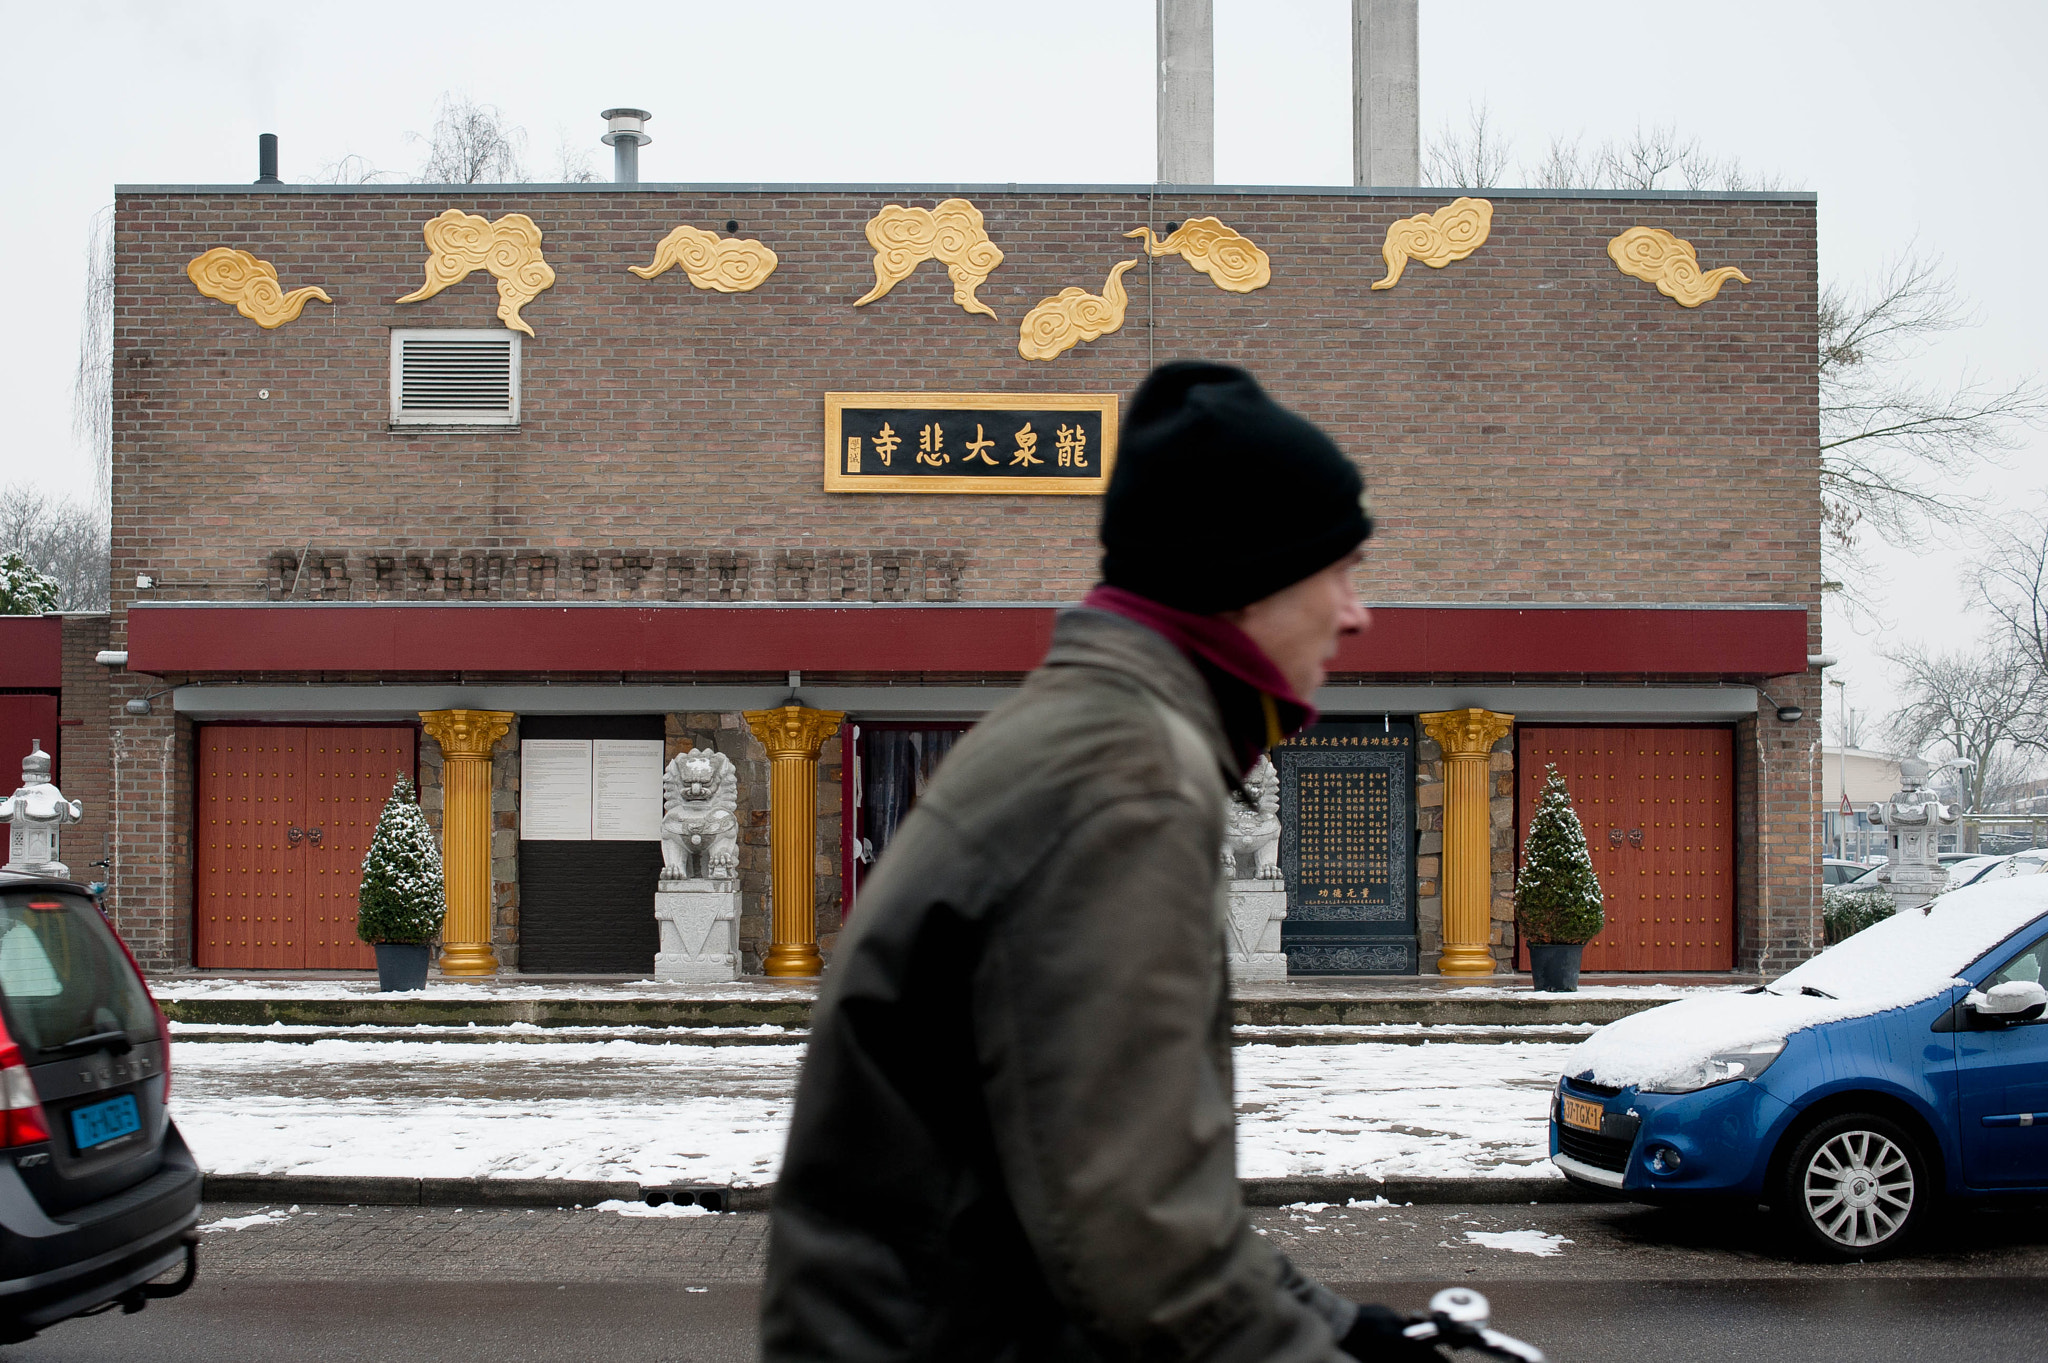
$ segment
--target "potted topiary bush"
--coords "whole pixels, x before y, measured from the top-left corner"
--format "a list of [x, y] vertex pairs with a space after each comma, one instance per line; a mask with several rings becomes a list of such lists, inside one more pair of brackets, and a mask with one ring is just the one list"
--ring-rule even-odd
[[419, 990], [425, 988], [431, 939], [439, 932], [446, 909], [442, 860], [431, 829], [414, 797], [409, 778], [399, 777], [382, 812], [364, 861], [359, 899], [358, 935], [376, 949], [380, 991]]
[[1604, 922], [1602, 891], [1593, 868], [1582, 825], [1572, 805], [1566, 784], [1552, 764], [1523, 845], [1522, 864], [1513, 889], [1517, 931], [1528, 946], [1535, 990], [1550, 992], [1576, 992], [1583, 945], [1599, 932]]

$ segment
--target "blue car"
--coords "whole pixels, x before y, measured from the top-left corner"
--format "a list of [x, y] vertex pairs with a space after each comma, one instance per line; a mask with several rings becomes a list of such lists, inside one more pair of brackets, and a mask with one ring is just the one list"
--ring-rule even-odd
[[1569, 1180], [1648, 1203], [1720, 1198], [1768, 1204], [1819, 1254], [1839, 1258], [1875, 1258], [1903, 1247], [1937, 1200], [2048, 1192], [2048, 989], [2048, 876], [2031, 876], [1951, 891], [1925, 909], [1909, 909], [1852, 936], [1764, 987], [1697, 995], [1613, 1023], [1574, 1049], [1554, 1096], [1550, 1133], [1551, 1158]]

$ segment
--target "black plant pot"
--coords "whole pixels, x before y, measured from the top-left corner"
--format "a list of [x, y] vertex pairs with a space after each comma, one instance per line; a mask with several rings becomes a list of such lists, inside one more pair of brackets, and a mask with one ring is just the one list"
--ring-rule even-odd
[[430, 947], [428, 943], [376, 943], [375, 948], [378, 967], [379, 989], [384, 992], [419, 991], [425, 988], [429, 965]]
[[1583, 944], [1569, 943], [1528, 943], [1534, 990], [1541, 992], [1577, 992]]

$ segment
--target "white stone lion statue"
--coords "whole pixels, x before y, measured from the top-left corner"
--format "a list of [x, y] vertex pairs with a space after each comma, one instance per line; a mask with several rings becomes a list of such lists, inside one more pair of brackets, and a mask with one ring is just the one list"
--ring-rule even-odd
[[663, 781], [664, 811], [661, 826], [664, 881], [736, 878], [738, 857], [737, 776], [733, 762], [717, 751], [691, 751], [678, 755], [665, 769]]
[[1221, 861], [1228, 879], [1280, 879], [1279, 850], [1281, 827], [1279, 816], [1279, 777], [1269, 758], [1262, 756], [1239, 789], [1232, 792], [1227, 805], [1227, 826]]

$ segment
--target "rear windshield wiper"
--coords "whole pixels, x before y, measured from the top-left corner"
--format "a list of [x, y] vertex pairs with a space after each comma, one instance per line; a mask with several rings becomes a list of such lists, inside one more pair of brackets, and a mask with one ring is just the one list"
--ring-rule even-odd
[[75, 1049], [102, 1049], [118, 1054], [127, 1054], [135, 1044], [124, 1030], [110, 1030], [80, 1036], [54, 1046], [39, 1047], [44, 1054]]

